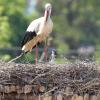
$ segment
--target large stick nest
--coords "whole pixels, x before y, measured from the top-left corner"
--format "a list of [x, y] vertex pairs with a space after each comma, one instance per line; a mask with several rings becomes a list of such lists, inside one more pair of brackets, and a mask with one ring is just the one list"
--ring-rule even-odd
[[31, 85], [33, 90], [37, 93], [35, 90], [36, 90], [35, 86], [42, 86], [43, 88], [38, 92], [42, 93], [45, 93], [49, 91], [50, 92], [55, 93], [60, 92], [65, 93], [65, 91], [70, 91], [70, 93], [77, 93], [81, 94], [86, 93], [92, 94], [97, 93], [100, 91], [100, 65], [94, 62], [79, 61], [73, 62], [75, 63], [57, 64], [39, 64], [35, 65], [31, 64], [26, 64], [12, 63], [8, 63], [0, 61], [0, 83], [2, 86], [15, 85], [23, 86], [27, 85]]

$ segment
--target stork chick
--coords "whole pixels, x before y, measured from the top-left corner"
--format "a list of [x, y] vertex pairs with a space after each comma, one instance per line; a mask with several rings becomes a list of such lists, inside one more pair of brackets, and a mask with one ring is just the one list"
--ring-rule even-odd
[[[23, 50], [26, 54], [26, 52], [31, 52], [34, 47], [36, 47], [36, 53], [35, 62], [37, 65], [38, 57], [38, 50], [37, 45], [41, 43], [42, 41], [46, 41], [47, 38], [52, 31], [53, 25], [53, 23], [50, 17], [51, 13], [52, 7], [50, 3], [47, 3], [45, 6], [45, 11], [44, 16], [37, 19], [31, 22], [27, 29], [25, 33], [25, 35], [22, 42], [22, 52]], [[45, 58], [46, 56], [47, 49], [46, 45], [44, 49], [45, 54]]]

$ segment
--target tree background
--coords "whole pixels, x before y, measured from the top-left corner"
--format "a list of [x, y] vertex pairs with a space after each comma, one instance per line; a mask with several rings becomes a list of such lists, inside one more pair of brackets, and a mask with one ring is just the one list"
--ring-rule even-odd
[[53, 31], [51, 35], [51, 45], [49, 45], [53, 48], [55, 48], [62, 54], [69, 54], [69, 52], [74, 50], [75, 52], [78, 51], [82, 46], [83, 50], [84, 50], [90, 47], [94, 50], [93, 52], [93, 56], [96, 60], [100, 60], [100, 12], [100, 0], [54, 0], [0, 0], [0, 47], [1, 49], [0, 54], [0, 58], [5, 60], [9, 60], [10, 59], [16, 55], [16, 52], [11, 53], [7, 52], [6, 53], [2, 50], [9, 48], [13, 48], [15, 49], [20, 48], [20, 44], [23, 37], [25, 31], [30, 22], [36, 18], [43, 16], [44, 11], [44, 7], [45, 3], [50, 2], [52, 5], [52, 19], [54, 23], [54, 27]]

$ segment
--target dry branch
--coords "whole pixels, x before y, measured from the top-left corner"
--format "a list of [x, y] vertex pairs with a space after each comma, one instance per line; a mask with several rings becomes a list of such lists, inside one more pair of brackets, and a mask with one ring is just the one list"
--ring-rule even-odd
[[[55, 94], [55, 93], [59, 93], [60, 90], [61, 92], [61, 93], [65, 95], [77, 93], [80, 94], [89, 93], [89, 94], [93, 93], [98, 94], [100, 90], [100, 64], [99, 64], [95, 62], [86, 62], [78, 61], [73, 63], [61, 64], [47, 64], [49, 63], [43, 64], [39, 64], [35, 65], [29, 64], [11, 63], [7, 63], [2, 61], [0, 61], [0, 92], [4, 92], [8, 93], [15, 92], [21, 94], [19, 93], [24, 93], [26, 94], [30, 92], [30, 93], [34, 93], [37, 95], [44, 95], [51, 92]], [[71, 91], [69, 92], [65, 89], [69, 87]]]

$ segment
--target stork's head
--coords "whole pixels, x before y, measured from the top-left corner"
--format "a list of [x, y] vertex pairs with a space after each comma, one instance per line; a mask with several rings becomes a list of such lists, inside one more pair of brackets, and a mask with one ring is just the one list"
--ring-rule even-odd
[[50, 10], [52, 7], [50, 3], [46, 3], [45, 5], [45, 9]]
[[52, 7], [50, 3], [47, 3], [45, 6], [45, 13], [46, 20], [47, 22], [48, 18], [50, 18]]

